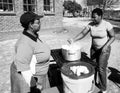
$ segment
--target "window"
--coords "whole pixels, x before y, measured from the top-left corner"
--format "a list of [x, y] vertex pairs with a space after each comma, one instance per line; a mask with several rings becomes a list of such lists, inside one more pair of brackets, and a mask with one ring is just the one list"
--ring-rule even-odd
[[0, 12], [13, 12], [14, 10], [14, 9], [13, 6], [14, 8], [13, 0], [0, 0]]
[[36, 12], [36, 6], [37, 8], [36, 1], [37, 0], [23, 0], [23, 10], [25, 11], [29, 11]]
[[44, 12], [45, 14], [54, 13], [55, 11], [55, 7], [54, 2], [55, 4], [54, 0], [44, 0]]

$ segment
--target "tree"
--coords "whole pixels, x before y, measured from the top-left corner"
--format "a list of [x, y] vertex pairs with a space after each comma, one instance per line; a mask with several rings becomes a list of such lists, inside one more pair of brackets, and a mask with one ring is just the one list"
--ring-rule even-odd
[[[109, 19], [109, 18], [112, 19], [116, 19], [119, 15], [119, 13], [116, 14], [114, 11], [114, 5], [117, 5], [120, 0], [104, 0], [103, 4], [103, 8], [104, 16], [105, 17]], [[118, 15], [117, 16], [117, 14], [118, 14]]]
[[112, 5], [113, 5], [119, 2], [119, 0], [103, 0], [103, 12], [105, 9], [106, 8], [112, 9]]
[[119, 0], [87, 0], [87, 4], [88, 6], [93, 5], [97, 5], [101, 6], [102, 4], [103, 8], [103, 12], [105, 9], [106, 8], [110, 8], [111, 10], [112, 6], [113, 5], [117, 3], [118, 3]]
[[76, 1], [71, 2], [73, 1], [64, 1], [64, 2], [63, 6], [65, 10], [68, 10], [68, 13], [72, 13], [75, 18], [77, 11], [79, 13], [82, 9], [81, 5], [75, 2]]

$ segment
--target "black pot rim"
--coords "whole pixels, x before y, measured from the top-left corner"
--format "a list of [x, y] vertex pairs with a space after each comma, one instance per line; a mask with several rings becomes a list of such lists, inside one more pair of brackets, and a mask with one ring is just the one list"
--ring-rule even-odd
[[[82, 79], [87, 78], [93, 75], [95, 72], [94, 68], [91, 64], [84, 62], [80, 61], [82, 62], [72, 62], [64, 64], [63, 65], [61, 68], [61, 73], [68, 77], [72, 79]], [[89, 72], [88, 74], [84, 74], [79, 76], [71, 74], [71, 76], [69, 73], [70, 71], [65, 71], [65, 68], [67, 68], [71, 66], [78, 66], [78, 65], [82, 66], [86, 66], [88, 68]], [[73, 71], [71, 71], [71, 72], [72, 72]]]

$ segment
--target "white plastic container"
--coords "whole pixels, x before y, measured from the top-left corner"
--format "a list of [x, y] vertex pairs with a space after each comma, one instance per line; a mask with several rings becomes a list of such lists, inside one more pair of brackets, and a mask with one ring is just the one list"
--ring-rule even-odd
[[72, 45], [62, 45], [62, 54], [65, 60], [72, 61], [79, 60], [81, 57], [81, 47], [75, 44], [70, 44]]
[[89, 92], [91, 90], [92, 86], [93, 83], [92, 83], [94, 79], [94, 75], [92, 75], [89, 77], [82, 79], [75, 80], [68, 77], [61, 73], [62, 79], [63, 77], [63, 81], [64, 87], [63, 86], [64, 90], [64, 93], [90, 93], [93, 91]]
[[[93, 66], [87, 63], [83, 62], [72, 62], [64, 65], [63, 66], [61, 69], [61, 76], [63, 80], [63, 87], [64, 93], [91, 93], [94, 92], [90, 90], [93, 88], [94, 74], [94, 70]], [[75, 75], [75, 77], [70, 74], [68, 73], [70, 73], [68, 69], [70, 65], [77, 66], [81, 65], [82, 66], [86, 66], [88, 68], [89, 72], [89, 73], [82, 76], [76, 77]]]

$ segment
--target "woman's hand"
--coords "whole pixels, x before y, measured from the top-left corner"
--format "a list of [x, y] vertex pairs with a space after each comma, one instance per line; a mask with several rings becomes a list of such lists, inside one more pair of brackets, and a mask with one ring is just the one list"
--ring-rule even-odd
[[75, 43], [74, 42], [74, 40], [72, 38], [67, 40], [69, 44]]
[[102, 50], [103, 53], [107, 51], [108, 47], [109, 46], [104, 46]]

